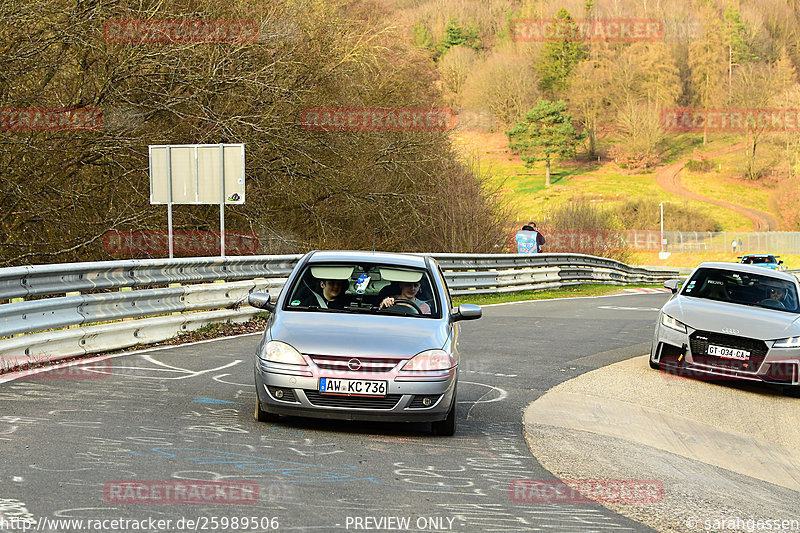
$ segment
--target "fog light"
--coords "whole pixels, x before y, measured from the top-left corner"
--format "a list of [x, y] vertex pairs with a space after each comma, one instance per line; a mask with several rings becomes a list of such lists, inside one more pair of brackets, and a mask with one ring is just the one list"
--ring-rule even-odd
[[422, 402], [425, 407], [429, 407], [432, 403], [432, 402], [431, 398], [427, 397], [426, 397], [424, 398], [423, 398]]
[[279, 399], [283, 398], [284, 394], [284, 393], [282, 389], [277, 389], [274, 394], [274, 396], [278, 399]]

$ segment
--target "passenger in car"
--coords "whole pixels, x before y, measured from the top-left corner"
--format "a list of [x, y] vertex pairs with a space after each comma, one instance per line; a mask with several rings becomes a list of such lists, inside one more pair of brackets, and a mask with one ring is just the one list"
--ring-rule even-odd
[[704, 289], [702, 292], [704, 297], [711, 299], [718, 300], [729, 301], [730, 297], [725, 287], [725, 283], [721, 278], [715, 277], [709, 277], [706, 281]]
[[[400, 293], [395, 296], [389, 296], [383, 299], [380, 303], [379, 308], [390, 307], [395, 305], [395, 300], [399, 299], [412, 301], [418, 306], [423, 314], [431, 314], [430, 306], [425, 302], [416, 297], [419, 291], [421, 286], [420, 282], [402, 282], [398, 284]], [[405, 305], [401, 302], [398, 302], [398, 305]]]
[[344, 294], [347, 288], [347, 284], [346, 280], [331, 279], [327, 280], [321, 280], [319, 283], [322, 290], [321, 293], [314, 291], [304, 299], [301, 305], [305, 307], [314, 307], [336, 309], [343, 309], [349, 305], [349, 298]]

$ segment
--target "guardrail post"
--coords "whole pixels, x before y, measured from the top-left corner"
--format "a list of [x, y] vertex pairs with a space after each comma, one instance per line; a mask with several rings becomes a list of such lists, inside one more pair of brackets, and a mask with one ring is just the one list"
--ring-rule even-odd
[[[80, 296], [80, 291], [73, 291], [65, 293], [65, 296], [69, 297], [70, 296]], [[73, 324], [69, 326], [68, 325], [68, 329], [75, 329], [80, 327], [80, 325], [78, 324]]]
[[[24, 302], [25, 300], [24, 298], [20, 297], [18, 298], [13, 298], [9, 300], [9, 303], [15, 303]], [[19, 333], [11, 336], [14, 337], [19, 337], [25, 335], [25, 333]]]
[[[167, 285], [171, 288], [176, 287], [180, 287], [181, 285], [181, 283], [171, 283]], [[174, 311], [176, 312], [172, 312], [171, 315], [178, 315], [183, 314], [179, 311]]]

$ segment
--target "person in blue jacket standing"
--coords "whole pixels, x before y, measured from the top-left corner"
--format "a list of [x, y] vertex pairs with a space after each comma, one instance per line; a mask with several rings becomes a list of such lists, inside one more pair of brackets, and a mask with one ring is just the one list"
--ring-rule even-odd
[[530, 222], [523, 226], [521, 230], [516, 233], [517, 253], [538, 253], [543, 251], [542, 248], [545, 243], [545, 238], [540, 232], [536, 230], [536, 225], [534, 222]]

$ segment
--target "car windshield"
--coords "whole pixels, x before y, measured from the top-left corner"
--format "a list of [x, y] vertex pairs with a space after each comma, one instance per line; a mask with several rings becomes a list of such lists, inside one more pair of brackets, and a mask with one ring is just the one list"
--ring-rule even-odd
[[682, 294], [687, 296], [718, 301], [723, 301], [737, 304], [767, 308], [796, 313], [800, 312], [798, 308], [798, 297], [795, 284], [791, 282], [773, 277], [741, 272], [709, 268], [699, 268], [685, 285]]
[[747, 264], [756, 264], [773, 263], [777, 263], [776, 259], [772, 256], [751, 256], [743, 258], [742, 263]]
[[293, 283], [283, 309], [290, 311], [312, 311], [338, 313], [361, 313], [380, 314], [427, 318], [441, 318], [441, 305], [433, 290], [430, 278], [426, 270], [397, 265], [374, 263], [339, 263], [309, 264]]

